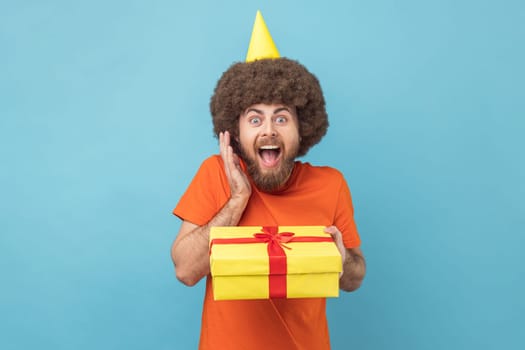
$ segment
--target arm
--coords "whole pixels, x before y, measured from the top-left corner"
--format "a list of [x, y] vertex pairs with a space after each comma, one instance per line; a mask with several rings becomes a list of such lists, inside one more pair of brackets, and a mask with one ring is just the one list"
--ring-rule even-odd
[[346, 257], [343, 263], [343, 273], [340, 279], [340, 288], [345, 291], [350, 292], [356, 290], [360, 287], [365, 275], [366, 271], [366, 265], [362, 250], [358, 247], [354, 248], [346, 249]]
[[191, 286], [195, 285], [198, 281], [210, 272], [209, 259], [209, 231], [212, 226], [233, 226], [237, 225], [244, 210], [245, 204], [237, 200], [230, 199], [222, 209], [205, 225], [199, 226], [187, 221], [183, 221], [177, 237], [171, 249], [171, 254], [176, 270], [176, 278], [186, 285]]
[[341, 254], [343, 263], [343, 271], [339, 281], [340, 288], [345, 291], [351, 292], [359, 288], [364, 278], [366, 271], [366, 265], [364, 255], [359, 247], [353, 248], [345, 248], [343, 244], [341, 232], [334, 226], [330, 226], [325, 229], [326, 232], [331, 234]]
[[251, 187], [247, 178], [240, 166], [238, 157], [233, 152], [230, 142], [230, 136], [228, 132], [219, 134], [220, 151], [224, 164], [225, 170], [230, 186], [230, 197], [224, 206], [207, 224], [200, 226], [187, 221], [183, 221], [177, 237], [172, 246], [171, 253], [172, 259], [175, 266], [177, 278], [183, 283], [189, 286], [193, 286], [201, 279], [208, 274], [210, 270], [209, 263], [209, 231], [212, 226], [234, 226], [238, 224], [250, 197], [251, 193]]

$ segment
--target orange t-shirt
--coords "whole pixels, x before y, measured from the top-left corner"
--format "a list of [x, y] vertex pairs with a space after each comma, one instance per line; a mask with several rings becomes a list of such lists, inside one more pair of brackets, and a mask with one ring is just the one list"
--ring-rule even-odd
[[[206, 281], [206, 291], [203, 310], [200, 342], [199, 349], [248, 349], [252, 350], [283, 349], [330, 349], [329, 337], [324, 298], [251, 300], [233, 301], [214, 301], [210, 275]], [[360, 246], [360, 240], [353, 217], [353, 209], [350, 191], [341, 173], [333, 168], [312, 166], [308, 163], [296, 162], [293, 172], [285, 187], [277, 193], [265, 193], [260, 191], [252, 184], [252, 194], [238, 226], [285, 226], [310, 225], [337, 226], [342, 233], [344, 245], [348, 248]], [[220, 156], [215, 155], [205, 160], [185, 193], [172, 213], [182, 219], [201, 226], [207, 223], [216, 215], [229, 199], [229, 185]]]

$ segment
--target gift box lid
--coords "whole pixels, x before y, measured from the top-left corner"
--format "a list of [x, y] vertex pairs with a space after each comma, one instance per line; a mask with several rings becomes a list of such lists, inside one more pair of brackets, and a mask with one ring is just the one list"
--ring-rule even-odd
[[[223, 227], [212, 227], [210, 231], [210, 267], [212, 276], [270, 275], [270, 254], [273, 259], [285, 259], [287, 274], [308, 274], [334, 272], [342, 272], [342, 258], [330, 234], [324, 232], [324, 226], [285, 226], [275, 227], [245, 226]], [[280, 254], [275, 252], [281, 250]], [[269, 244], [274, 246], [269, 248]]]

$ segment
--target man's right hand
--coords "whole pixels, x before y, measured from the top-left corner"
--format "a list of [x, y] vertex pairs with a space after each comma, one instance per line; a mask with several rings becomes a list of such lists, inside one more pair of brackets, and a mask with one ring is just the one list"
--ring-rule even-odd
[[220, 153], [223, 161], [226, 174], [229, 182], [230, 188], [231, 199], [240, 202], [243, 207], [245, 206], [248, 201], [251, 194], [251, 186], [247, 176], [242, 169], [240, 165], [240, 161], [238, 155], [233, 152], [233, 149], [230, 143], [231, 136], [229, 132], [225, 130], [224, 134], [223, 132], [219, 133], [219, 139]]
[[210, 273], [209, 258], [209, 232], [211, 227], [216, 226], [237, 226], [248, 203], [251, 193], [251, 186], [247, 176], [241, 168], [238, 156], [234, 153], [230, 143], [230, 135], [227, 131], [219, 134], [220, 148], [220, 152], [224, 165], [230, 188], [230, 198], [219, 211], [207, 224], [200, 226], [190, 222], [184, 221], [180, 228], [178, 236], [172, 246], [171, 255], [175, 265], [177, 278], [183, 283], [189, 286], [194, 285], [205, 276]]

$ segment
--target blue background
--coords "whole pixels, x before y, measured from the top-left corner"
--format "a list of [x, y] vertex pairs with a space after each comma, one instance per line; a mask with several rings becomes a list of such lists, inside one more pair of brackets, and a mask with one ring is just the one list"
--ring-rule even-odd
[[335, 167], [344, 172], [352, 191], [369, 272], [361, 289], [327, 302], [333, 349], [524, 349], [525, 341], [524, 181], [525, 77], [525, 6], [522, 1], [390, 0], [316, 2], [290, 1], [94, 1], [86, 2], [56, 1], [1, 1], [0, 10], [0, 349], [193, 349], [198, 343], [203, 283], [189, 289], [176, 281], [168, 251], [181, 223], [170, 213], [204, 158], [217, 151], [207, 104], [218, 77], [232, 62], [244, 59], [256, 11], [259, 7], [283, 56], [301, 60], [321, 80], [332, 124], [325, 139], [302, 160]]

